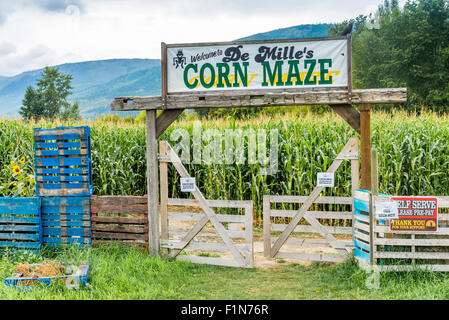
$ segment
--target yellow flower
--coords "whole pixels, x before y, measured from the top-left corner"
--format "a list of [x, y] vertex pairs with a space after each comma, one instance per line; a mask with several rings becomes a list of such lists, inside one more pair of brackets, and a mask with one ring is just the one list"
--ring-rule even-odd
[[19, 161], [22, 165], [25, 161], [25, 158], [26, 157], [22, 156]]
[[11, 166], [15, 166], [15, 165], [14, 161], [11, 161], [10, 164]]
[[19, 175], [21, 174], [20, 167], [16, 165], [16, 166], [13, 167], [13, 172], [14, 174]]
[[29, 182], [32, 182], [34, 180], [34, 176], [30, 175], [28, 175], [26, 179], [28, 183]]
[[14, 182], [13, 185], [15, 187], [17, 187], [18, 186], [16, 182]]

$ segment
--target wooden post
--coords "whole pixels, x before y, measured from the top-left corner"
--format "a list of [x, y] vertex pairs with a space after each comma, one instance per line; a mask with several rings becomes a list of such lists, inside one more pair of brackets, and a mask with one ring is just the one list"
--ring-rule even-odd
[[166, 43], [162, 42], [161, 45], [161, 81], [162, 101], [162, 109], [166, 109], [167, 93], [168, 89], [167, 80], [167, 48]]
[[[161, 229], [161, 241], [164, 242], [169, 239], [168, 228], [168, 169], [167, 160], [168, 156], [166, 152], [166, 141], [160, 141], [159, 146], [159, 153], [161, 158], [160, 165], [160, 195]], [[161, 252], [163, 257], [168, 255], [168, 249], [163, 248]]]
[[268, 195], [264, 195], [263, 198], [263, 225], [264, 247], [264, 256], [267, 257], [271, 257], [271, 223], [270, 219], [271, 213], [271, 209], [270, 196]]
[[371, 148], [371, 139], [370, 116], [370, 104], [361, 104], [360, 109], [360, 117], [361, 151], [361, 169], [362, 189], [369, 190], [371, 189], [371, 154], [370, 156]]
[[[352, 193], [351, 195], [354, 200], [355, 192], [358, 188], [359, 190], [359, 170], [360, 166], [359, 163], [359, 159], [355, 159], [357, 160], [351, 160], [351, 177]], [[354, 234], [355, 236], [354, 227], [354, 217], [355, 209], [353, 205], [352, 211], [353, 213], [352, 226], [353, 232], [352, 230], [353, 243], [354, 241]]]
[[374, 244], [375, 235], [374, 228], [376, 226], [377, 222], [375, 218], [374, 205], [374, 196], [378, 196], [378, 154], [376, 149], [371, 149], [371, 175], [372, 181], [371, 185], [370, 202], [370, 261], [371, 265], [376, 264], [376, 259], [373, 257], [376, 251], [376, 247]]
[[147, 181], [148, 203], [149, 240], [149, 251], [150, 255], [155, 256], [159, 255], [160, 242], [159, 231], [159, 224], [158, 203], [159, 199], [158, 184], [158, 165], [157, 148], [156, 125], [156, 110], [146, 110], [146, 134], [147, 156]]

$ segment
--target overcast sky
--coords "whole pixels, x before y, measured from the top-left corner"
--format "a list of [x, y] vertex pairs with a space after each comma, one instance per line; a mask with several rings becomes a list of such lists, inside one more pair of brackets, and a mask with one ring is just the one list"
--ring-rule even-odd
[[216, 41], [228, 41], [254, 34], [280, 28], [303, 24], [340, 22], [358, 15], [373, 12], [383, 0], [211, 0], [35, 0], [0, 0], [0, 76], [10, 76], [26, 71], [63, 63], [116, 58], [160, 58], [160, 42], [172, 43]]

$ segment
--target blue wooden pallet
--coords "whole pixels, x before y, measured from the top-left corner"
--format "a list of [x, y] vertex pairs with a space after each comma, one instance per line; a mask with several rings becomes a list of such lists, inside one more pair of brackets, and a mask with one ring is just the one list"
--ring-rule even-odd
[[43, 239], [43, 232], [41, 216], [41, 199], [36, 197], [22, 197], [18, 198], [14, 197], [0, 197], [0, 248], [3, 249], [9, 248], [31, 250], [36, 251], [40, 249]]
[[42, 215], [43, 237], [43, 243], [47, 246], [51, 246], [56, 247], [64, 245], [76, 245], [81, 247], [91, 245], [91, 230], [90, 207], [90, 197], [42, 197]]
[[87, 126], [79, 127], [60, 127], [49, 129], [35, 128], [34, 133], [36, 188], [37, 196], [89, 196], [93, 194], [92, 177], [91, 144], [90, 143], [90, 128]]
[[[16, 287], [24, 289], [32, 289], [35, 285], [40, 283], [48, 286], [56, 282], [65, 282], [69, 279], [70, 282], [74, 282], [80, 285], [84, 286], [87, 284], [88, 278], [87, 274], [88, 274], [89, 263], [87, 261], [83, 261], [80, 265], [76, 274], [70, 275], [50, 277], [36, 278], [30, 278], [24, 277], [20, 274], [15, 274], [8, 278], [6, 278], [4, 282], [6, 286], [11, 287]], [[31, 264], [31, 266], [36, 266], [41, 264]]]

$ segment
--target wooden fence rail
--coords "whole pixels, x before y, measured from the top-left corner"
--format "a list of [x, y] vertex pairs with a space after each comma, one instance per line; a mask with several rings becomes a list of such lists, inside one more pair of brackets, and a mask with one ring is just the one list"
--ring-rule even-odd
[[92, 237], [93, 243], [99, 243], [111, 241], [116, 241], [124, 243], [148, 246], [148, 211], [147, 206], [148, 200], [146, 196], [92, 196], [91, 201], [92, 227]]

